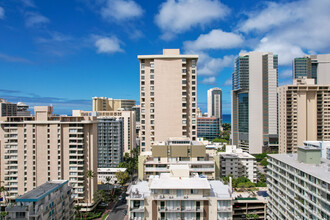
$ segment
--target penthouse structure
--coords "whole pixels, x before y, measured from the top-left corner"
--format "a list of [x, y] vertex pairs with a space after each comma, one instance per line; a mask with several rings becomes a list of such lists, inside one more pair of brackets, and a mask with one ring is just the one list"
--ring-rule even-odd
[[232, 136], [233, 144], [252, 154], [258, 154], [268, 150], [277, 150], [278, 145], [277, 122], [277, 93], [278, 57], [270, 52], [251, 52], [247, 53], [240, 53], [238, 58], [235, 61], [235, 69], [232, 75], [232, 120]]
[[217, 163], [211, 158], [206, 155], [206, 150], [205, 146], [201, 143], [196, 141], [192, 141], [188, 138], [170, 138], [165, 141], [156, 143], [152, 147], [152, 152], [142, 152], [139, 158], [138, 176], [139, 180], [147, 180], [151, 177], [163, 173], [169, 173], [173, 165], [181, 165], [185, 167], [189, 170], [190, 174], [195, 173], [199, 174], [199, 175], [208, 179], [214, 179], [219, 178], [216, 167]]
[[237, 146], [232, 146], [228, 145], [227, 147], [226, 145], [226, 152], [220, 152], [218, 153], [220, 157], [219, 162], [220, 160], [220, 177], [226, 177], [230, 175], [234, 178], [243, 177], [250, 179], [250, 181], [256, 183], [257, 181], [257, 177], [256, 158], [250, 154], [242, 151], [242, 149], [239, 149], [235, 147]]
[[141, 151], [150, 151], [152, 146], [155, 142], [162, 141], [170, 137], [187, 137], [196, 140], [197, 134], [197, 103], [197, 66], [198, 55], [181, 55], [179, 49], [164, 49], [162, 55], [139, 55], [138, 58], [140, 62], [140, 97], [141, 113], [140, 117], [141, 123]]
[[304, 141], [308, 140], [323, 141], [330, 141], [330, 120], [328, 119], [330, 116], [330, 101], [330, 86], [324, 85], [315, 85], [313, 79], [302, 78], [294, 80], [294, 84], [278, 87], [278, 113], [279, 149], [279, 153], [293, 153], [297, 152], [297, 146], [302, 146]]
[[271, 218], [276, 220], [303, 219], [316, 219], [321, 220], [326, 219], [330, 219], [330, 194], [330, 161], [325, 159], [321, 158], [321, 154], [320, 149], [305, 146], [303, 147], [298, 147], [297, 154], [272, 154], [268, 155], [268, 175], [267, 182], [269, 197], [267, 213]]
[[111, 111], [126, 110], [131, 111], [134, 105], [135, 106], [136, 104], [136, 100], [119, 99], [115, 99], [104, 97], [93, 97], [93, 110], [94, 112], [101, 111]]
[[231, 191], [229, 186], [225, 185], [220, 181], [210, 181], [205, 178], [201, 178], [197, 175], [190, 175], [189, 170], [178, 164], [177, 166], [173, 166], [170, 173], [163, 173], [159, 176], [150, 179], [149, 182], [143, 181], [131, 186], [127, 193], [128, 211], [129, 219], [150, 219], [154, 220], [159, 219], [185, 219], [190, 220], [194, 219], [199, 220], [217, 219], [222, 220], [227, 220], [232, 219], [232, 204]]
[[87, 116], [83, 117], [67, 116], [56, 116], [52, 115], [53, 107], [49, 106], [38, 106], [34, 108], [35, 116], [17, 117], [4, 117], [0, 118], [0, 143], [1, 161], [0, 165], [1, 175], [1, 185], [4, 186], [8, 193], [7, 200], [13, 201], [19, 196], [51, 180], [69, 180], [69, 183], [72, 188], [72, 195], [78, 205], [83, 207], [83, 210], [88, 211], [93, 209], [95, 204], [93, 196], [97, 186], [97, 179], [87, 177], [86, 172], [97, 173], [97, 121], [95, 117]]
[[304, 146], [314, 147], [320, 149], [321, 149], [321, 156], [322, 158], [330, 160], [330, 141], [304, 141]]
[[6, 211], [8, 214], [4, 219], [37, 219], [41, 220], [54, 219], [66, 219], [70, 220], [73, 219], [74, 210], [73, 209], [74, 204], [73, 203], [72, 192], [67, 180], [53, 180], [45, 183], [19, 197], [15, 199], [15, 204], [11, 204], [6, 207]]

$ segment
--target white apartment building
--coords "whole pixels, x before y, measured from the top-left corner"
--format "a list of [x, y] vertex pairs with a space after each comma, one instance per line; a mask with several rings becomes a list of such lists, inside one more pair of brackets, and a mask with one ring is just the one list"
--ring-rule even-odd
[[219, 176], [216, 171], [216, 165], [219, 164], [207, 155], [205, 146], [200, 142], [196, 141], [192, 141], [188, 138], [169, 138], [165, 141], [155, 143], [152, 147], [152, 152], [141, 152], [139, 157], [138, 172], [138, 176], [140, 180], [147, 180], [151, 177], [163, 173], [169, 173], [171, 169], [172, 165], [179, 165], [186, 166], [190, 173], [196, 173], [202, 177], [212, 180], [217, 179]]
[[138, 58], [140, 62], [140, 98], [141, 112], [140, 116], [141, 128], [141, 144], [140, 148], [141, 152], [146, 151], [150, 151], [153, 143], [167, 139], [169, 137], [188, 137], [196, 141], [197, 133], [197, 66], [198, 55], [181, 55], [179, 49], [164, 49], [162, 55], [139, 55]]
[[74, 205], [70, 187], [67, 180], [53, 180], [48, 182], [47, 182], [28, 192], [23, 195], [16, 198], [15, 203], [10, 204], [6, 207], [6, 211], [8, 214], [5, 218], [6, 220], [13, 219], [31, 220], [34, 219], [42, 220], [53, 219], [65, 219], [69, 220], [73, 219], [74, 210], [73, 207]]
[[188, 169], [179, 165], [172, 167], [171, 173], [164, 173], [149, 180], [149, 182], [143, 181], [131, 186], [127, 191], [128, 211], [128, 215], [129, 219], [144, 220], [142, 219], [155, 220], [175, 219], [196, 220], [227, 220], [232, 219], [232, 200], [230, 187], [219, 181], [210, 181], [205, 178], [201, 178], [197, 175], [190, 175]]
[[220, 177], [226, 177], [230, 175], [234, 178], [243, 177], [241, 176], [248, 178], [252, 182], [257, 182], [257, 177], [256, 158], [250, 154], [245, 152], [244, 153], [242, 149], [237, 148], [233, 145], [227, 145], [226, 148], [226, 152], [219, 152], [218, 154], [220, 157]]
[[325, 220], [330, 219], [330, 161], [325, 159], [321, 158], [321, 154], [320, 149], [305, 146], [303, 147], [298, 147], [298, 154], [272, 154], [268, 155], [268, 176], [267, 180], [269, 199], [267, 210], [268, 219], [281, 220], [293, 220], [297, 219], [320, 220]]
[[238, 58], [235, 61], [235, 68], [232, 77], [232, 102], [231, 115], [233, 144], [252, 154], [258, 154], [269, 149], [277, 149], [278, 145], [277, 122], [277, 91], [278, 57], [270, 52], [250, 52], [248, 53], [240, 53]]
[[[111, 184], [115, 184], [117, 182], [116, 173], [121, 172], [125, 172], [127, 168], [98, 168], [97, 170], [97, 174], [98, 184], [107, 184], [107, 183]], [[109, 179], [109, 182], [106, 180]]]

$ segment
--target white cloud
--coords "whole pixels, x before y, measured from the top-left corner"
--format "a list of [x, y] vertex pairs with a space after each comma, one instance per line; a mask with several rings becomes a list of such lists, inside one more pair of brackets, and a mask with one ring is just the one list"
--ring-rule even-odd
[[214, 77], [207, 77], [205, 78], [201, 81], [198, 83], [205, 84], [214, 85], [216, 82], [216, 77], [212, 76]]
[[210, 57], [208, 54], [201, 52], [197, 54], [199, 55], [198, 65], [198, 74], [200, 75], [204, 75], [213, 76], [218, 74], [223, 68], [233, 66], [234, 64], [234, 59], [235, 57], [233, 55], [225, 56], [222, 58], [216, 58]]
[[268, 3], [262, 11], [249, 14], [249, 18], [238, 27], [239, 30], [245, 32], [255, 32], [263, 36], [263, 38], [255, 48], [256, 50], [271, 51], [277, 53], [279, 56], [279, 65], [290, 65], [294, 57], [301, 56], [308, 52], [328, 53], [330, 49], [329, 39], [330, 33], [330, 0], [320, 0], [316, 1], [310, 0], [301, 0], [290, 3]]
[[276, 39], [270, 38], [272, 39], [269, 39], [265, 37], [261, 40], [259, 45], [255, 49], [255, 51], [269, 52], [273, 52], [273, 53], [278, 55], [279, 63], [279, 65], [291, 65], [292, 61], [295, 57], [300, 57], [304, 55], [305, 54], [300, 47], [285, 41], [280, 41]]
[[159, 13], [155, 17], [155, 21], [159, 28], [162, 30], [163, 34], [162, 39], [169, 39], [173, 38], [177, 34], [182, 33], [189, 30], [194, 27], [200, 25], [202, 26], [207, 24], [214, 20], [218, 20], [223, 18], [229, 14], [229, 8], [223, 4], [218, 0], [168, 0], [162, 4], [161, 4]]
[[206, 49], [223, 49], [234, 48], [242, 44], [243, 40], [243, 38], [241, 35], [230, 32], [225, 32], [219, 29], [215, 29], [213, 30], [207, 34], [203, 34], [199, 36], [197, 40], [193, 41], [188, 41], [184, 42], [184, 47], [187, 49], [203, 50]]
[[29, 28], [33, 27], [37, 27], [50, 22], [48, 18], [38, 13], [31, 12], [27, 12], [25, 16], [25, 23], [26, 27], [30, 27]]
[[116, 37], [95, 37], [96, 39], [95, 44], [98, 53], [105, 53], [112, 54], [118, 52], [124, 52], [124, 51], [120, 46], [121, 43], [120, 42]]
[[232, 86], [232, 78], [227, 79], [224, 83], [223, 86]]
[[127, 20], [135, 18], [142, 16], [144, 11], [143, 10], [140, 5], [138, 5], [135, 1], [129, 0], [107, 0], [106, 4], [105, 6], [101, 8], [101, 14], [104, 19], [107, 19], [119, 21]]
[[4, 19], [5, 15], [5, 11], [1, 6], [0, 8], [0, 19]]
[[292, 70], [288, 69], [286, 69], [282, 71], [279, 73], [279, 78], [285, 79], [292, 78]]

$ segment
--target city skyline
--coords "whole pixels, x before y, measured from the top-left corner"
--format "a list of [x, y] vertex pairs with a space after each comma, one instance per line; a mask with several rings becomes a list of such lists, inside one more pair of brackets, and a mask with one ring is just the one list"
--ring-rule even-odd
[[[328, 1], [313, 1], [309, 0], [269, 2], [260, 1], [250, 2], [214, 1], [208, 0], [154, 1], [150, 2], [114, 0], [92, 2], [87, 0], [49, 2], [25, 0], [0, 2], [0, 27], [3, 31], [0, 37], [0, 68], [3, 75], [2, 87], [0, 91], [0, 96], [12, 102], [23, 102], [31, 106], [52, 104], [58, 114], [69, 114], [74, 109], [91, 110], [93, 96], [105, 96], [120, 99], [132, 99], [139, 100], [139, 76], [138, 69], [139, 63], [135, 56], [139, 54], [160, 54], [164, 48], [180, 48], [184, 54], [196, 54], [200, 57], [198, 65], [198, 105], [205, 113], [207, 106], [207, 90], [216, 86], [223, 90], [223, 114], [230, 114], [231, 75], [234, 67], [234, 60], [241, 51], [261, 50], [279, 55], [279, 85], [292, 83], [292, 59], [307, 54], [317, 54], [328, 53], [330, 45], [327, 39], [330, 24], [326, 22], [329, 18], [328, 10], [330, 6]], [[200, 9], [209, 13], [194, 13]], [[280, 18], [275, 21], [267, 16]], [[185, 9], [185, 14], [179, 11]], [[323, 31], [319, 31], [321, 26]]]

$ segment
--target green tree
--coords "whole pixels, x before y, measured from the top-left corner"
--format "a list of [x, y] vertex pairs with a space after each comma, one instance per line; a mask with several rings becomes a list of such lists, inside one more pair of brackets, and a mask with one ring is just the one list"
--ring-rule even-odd
[[80, 213], [82, 207], [78, 205], [76, 205], [75, 207], [74, 205], [75, 218], [79, 218], [79, 216], [82, 220], [82, 218], [81, 211]]
[[260, 162], [262, 160], [267, 157], [267, 153], [262, 153], [260, 154], [254, 155], [257, 161]]
[[216, 142], [227, 143], [228, 145], [228, 140], [220, 138], [215, 138], [211, 141]]
[[[7, 206], [7, 201], [6, 197], [7, 189], [3, 186], [1, 186], [0, 189], [0, 197], [2, 193], [3, 194], [3, 198], [5, 206]], [[6, 212], [2, 212], [0, 208], [0, 213], [1, 211], [0, 215], [1, 219], [5, 219], [5, 215], [6, 216], [9, 214]]]
[[246, 214], [246, 218], [249, 219], [257, 219], [260, 217], [256, 214]]
[[8, 214], [8, 212], [4, 211], [3, 213], [2, 211], [0, 215], [1, 219], [1, 220], [6, 218], [6, 217]]
[[100, 201], [108, 203], [106, 202], [108, 202], [108, 198], [105, 192], [103, 191], [105, 190], [97, 190], [94, 194], [94, 200], [96, 201]]
[[266, 167], [268, 164], [267, 157], [266, 157], [264, 158], [260, 161], [260, 163], [261, 165]]
[[130, 177], [129, 173], [125, 171], [126, 172], [118, 172], [116, 173], [117, 183], [122, 186], [127, 182]]

